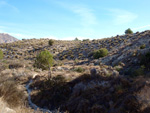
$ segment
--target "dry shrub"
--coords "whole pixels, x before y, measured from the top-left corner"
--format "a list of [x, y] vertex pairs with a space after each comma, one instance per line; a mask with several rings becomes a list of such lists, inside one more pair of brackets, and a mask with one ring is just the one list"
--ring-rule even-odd
[[16, 85], [15, 81], [11, 80], [7, 80], [7, 81], [1, 83], [0, 86], [0, 97], [3, 97], [4, 101], [6, 101], [10, 107], [16, 107], [20, 105], [22, 105], [25, 100], [25, 96], [23, 92], [17, 88], [17, 83]]
[[8, 66], [7, 61], [3, 60], [4, 61], [0, 61], [0, 72], [6, 69], [8, 69]]
[[25, 65], [20, 62], [13, 62], [9, 64], [9, 69], [15, 69], [25, 67], [23, 66]]
[[[19, 107], [12, 109], [8, 107], [9, 105], [5, 102], [4, 102], [3, 98], [0, 98], [0, 113], [34, 113], [32, 109], [31, 111], [31, 109], [24, 106], [23, 107]], [[42, 113], [40, 112], [36, 111], [38, 112], [36, 113]]]

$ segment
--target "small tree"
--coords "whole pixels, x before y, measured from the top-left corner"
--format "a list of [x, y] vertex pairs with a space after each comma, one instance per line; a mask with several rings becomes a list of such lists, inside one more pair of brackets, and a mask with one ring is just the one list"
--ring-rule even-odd
[[0, 48], [0, 59], [3, 59], [3, 52]]
[[73, 40], [78, 41], [79, 41], [79, 39], [77, 37]]
[[133, 32], [129, 27], [126, 31], [125, 29], [125, 34], [133, 34]]
[[51, 47], [54, 43], [54, 40], [50, 39], [49, 42], [48, 42]]
[[53, 57], [51, 53], [47, 50], [43, 51], [37, 55], [35, 62], [35, 66], [38, 68], [41, 68], [43, 70], [49, 69], [49, 78], [51, 78], [51, 67], [53, 64]]
[[108, 54], [108, 50], [106, 48], [102, 48], [99, 50], [94, 52], [94, 56], [92, 56], [96, 59], [97, 59], [101, 57], [107, 56]]

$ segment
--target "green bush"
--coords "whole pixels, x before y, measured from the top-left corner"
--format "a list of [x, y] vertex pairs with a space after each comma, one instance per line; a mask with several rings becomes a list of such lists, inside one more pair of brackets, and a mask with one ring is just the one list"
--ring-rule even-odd
[[19, 62], [14, 62], [10, 63], [8, 67], [10, 68], [8, 69], [12, 69], [23, 68], [24, 66], [24, 64]]
[[108, 55], [108, 50], [106, 48], [102, 48], [99, 50], [94, 52], [94, 56], [93, 54], [94, 59], [99, 59], [97, 58], [103, 57]]
[[80, 73], [81, 73], [85, 71], [85, 69], [81, 67], [78, 67], [73, 70]]
[[90, 41], [89, 39], [83, 39], [83, 42]]
[[140, 49], [143, 49], [147, 46], [144, 44], [140, 46]]
[[51, 67], [53, 64], [53, 57], [51, 53], [47, 50], [43, 51], [39, 54], [37, 55], [34, 66], [38, 68], [42, 68], [42, 70], [45, 70], [49, 68], [49, 64]]
[[0, 48], [0, 59], [3, 59], [3, 52]]
[[129, 27], [126, 31], [125, 29], [125, 34], [133, 34], [133, 32]]
[[50, 41], [48, 42], [51, 47], [54, 43], [54, 40], [50, 39], [52, 40], [48, 40]]
[[79, 39], [77, 37], [73, 40], [78, 41], [79, 41]]

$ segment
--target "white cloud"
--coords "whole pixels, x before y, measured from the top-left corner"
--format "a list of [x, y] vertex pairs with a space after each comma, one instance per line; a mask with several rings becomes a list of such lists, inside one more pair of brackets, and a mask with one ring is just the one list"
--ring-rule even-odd
[[4, 26], [0, 26], [0, 33], [1, 33], [5, 32], [1, 29], [6, 28]]
[[53, 39], [58, 40], [58, 37], [53, 36], [49, 35], [51, 36], [45, 36], [41, 38], [44, 38]]
[[134, 30], [138, 30], [150, 27], [150, 25], [144, 25], [146, 26], [142, 26], [135, 28], [132, 29]]
[[[62, 37], [64, 38], [59, 38], [59, 40], [74, 40], [76, 37]], [[77, 36], [78, 39], [81, 40], [86, 39], [90, 39], [90, 38], [79, 36]]]
[[3, 33], [3, 30], [0, 29], [0, 33]]
[[36, 36], [23, 34], [17, 33], [7, 33], [19, 39], [25, 39], [36, 38]]
[[0, 29], [7, 28], [4, 26], [0, 26]]
[[1, 0], [3, 1], [0, 1], [0, 8], [9, 8], [14, 11], [17, 12], [19, 12], [18, 8], [17, 8], [14, 6], [10, 4], [5, 1]]
[[93, 12], [94, 11], [90, 9], [85, 7], [80, 6], [76, 6], [71, 8], [73, 12], [80, 16], [81, 18], [81, 24], [86, 27], [92, 25], [96, 24], [96, 18]]
[[0, 33], [4, 33], [4, 29], [7, 27], [3, 26], [0, 26]]
[[[61, 38], [53, 36], [52, 35], [48, 36], [39, 37], [31, 35], [27, 35], [18, 33], [7, 33], [19, 39], [26, 39], [39, 38], [45, 38], [59, 40], [73, 40], [77, 37], [61, 37]], [[86, 39], [90, 39], [90, 38], [78, 36], [77, 38], [80, 40]]]
[[[45, 36], [41, 38], [55, 39], [56, 40], [73, 40], [77, 37], [70, 37], [72, 36], [68, 37], [61, 37], [49, 36]], [[80, 40], [87, 39], [91, 39], [86, 37], [77, 36], [78, 39]]]
[[118, 25], [127, 24], [135, 20], [135, 19], [139, 16], [131, 12], [125, 10], [117, 9], [109, 9], [109, 12], [111, 12], [110, 16], [111, 15], [113, 17], [114, 21], [113, 19], [114, 24]]
[[89, 7], [84, 5], [70, 4], [62, 2], [58, 2], [56, 3], [63, 7], [71, 11], [79, 16], [81, 18], [79, 18], [81, 22], [80, 24], [84, 26], [82, 27], [91, 27], [89, 26], [94, 25], [98, 22], [97, 21], [96, 17], [93, 12], [95, 11], [89, 8], [87, 8]]

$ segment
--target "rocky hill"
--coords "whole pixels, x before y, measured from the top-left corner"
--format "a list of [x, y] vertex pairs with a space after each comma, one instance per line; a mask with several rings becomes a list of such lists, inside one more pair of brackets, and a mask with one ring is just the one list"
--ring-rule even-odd
[[[2, 95], [5, 100], [1, 100], [11, 105], [16, 105], [29, 102], [29, 106], [33, 109], [38, 109], [43, 112], [45, 110], [49, 112], [57, 111], [73, 113], [128, 113], [126, 112], [135, 113], [150, 113], [150, 95], [149, 91], [150, 85], [150, 31], [147, 31], [130, 34], [120, 35], [108, 38], [94, 40], [72, 41], [53, 40], [54, 44], [49, 46], [49, 39], [33, 39], [21, 40], [8, 44], [4, 43], [0, 45], [0, 49], [4, 52], [4, 59], [0, 61], [0, 82], [2, 82], [0, 86], [0, 98]], [[49, 71], [40, 69], [35, 67], [34, 63], [37, 55], [43, 50], [47, 50], [52, 53], [54, 58], [53, 66], [51, 69], [52, 78], [48, 79]], [[94, 57], [96, 51], [103, 48], [108, 49], [108, 55], [98, 58]], [[12, 103], [8, 97], [15, 98], [16, 102]], [[13, 90], [6, 86], [14, 86]], [[28, 109], [27, 105], [24, 110]], [[6, 94], [7, 92], [8, 94], [3, 96], [2, 94]], [[18, 87], [15, 87], [16, 83]], [[17, 97], [15, 96], [17, 93]]]
[[9, 43], [14, 42], [19, 40], [14, 37], [6, 33], [0, 33], [0, 43]]
[[[3, 44], [0, 46], [3, 50], [4, 48], [5, 57], [8, 58], [23, 58], [27, 60], [32, 60], [35, 58], [36, 54], [45, 49], [49, 50], [54, 56], [55, 60], [76, 60], [74, 59], [83, 60], [89, 60], [89, 64], [92, 60], [94, 64], [95, 65], [99, 65], [100, 62], [104, 64], [114, 66], [121, 62], [129, 64], [127, 65], [137, 63], [137, 57], [139, 54], [143, 54], [149, 51], [150, 39], [150, 31], [144, 31], [144, 32], [124, 35], [107, 38], [95, 40], [74, 41], [66, 41], [56, 40], [54, 41], [54, 45], [50, 46], [48, 44], [48, 40], [50, 39], [31, 39], [19, 41], [12, 43], [8, 45]], [[96, 60], [93, 57], [94, 50], [95, 51], [100, 49], [101, 48], [107, 48], [109, 52], [108, 56], [106, 57], [100, 58]], [[5, 53], [5, 50], [7, 50], [7, 53]], [[144, 48], [140, 47], [144, 46]]]

